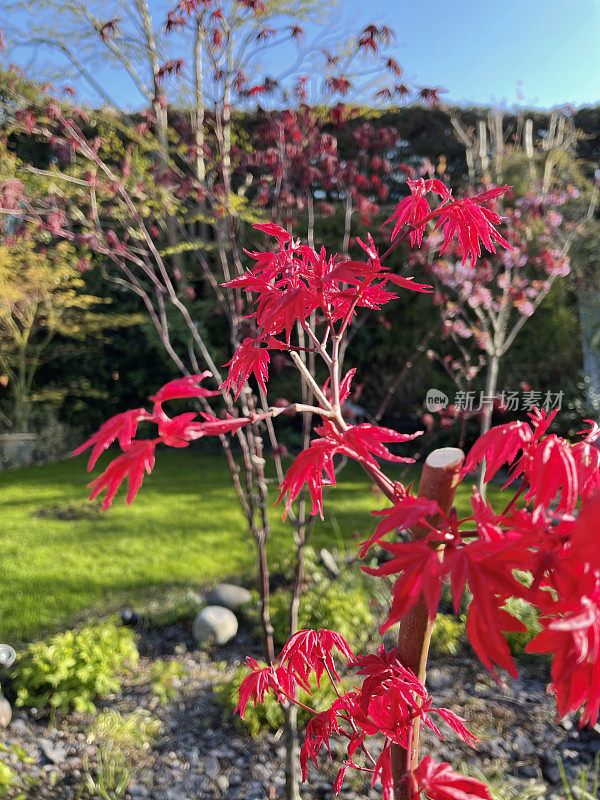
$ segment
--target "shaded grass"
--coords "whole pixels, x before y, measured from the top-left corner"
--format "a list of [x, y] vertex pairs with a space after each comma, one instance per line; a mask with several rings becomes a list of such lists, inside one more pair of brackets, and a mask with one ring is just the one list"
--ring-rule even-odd
[[[154, 473], [146, 478], [136, 501], [128, 508], [121, 495], [105, 514], [91, 513], [87, 499], [85, 459], [81, 458], [0, 474], [0, 502], [2, 573], [0, 597], [0, 641], [17, 643], [68, 625], [88, 614], [92, 615], [114, 610], [124, 603], [142, 602], [174, 588], [200, 587], [225, 578], [251, 582], [254, 571], [254, 549], [232, 487], [224, 457], [190, 450], [161, 452]], [[318, 521], [314, 534], [313, 546], [344, 549], [357, 531], [362, 541], [373, 530], [375, 521], [368, 512], [385, 504], [380, 497], [374, 497], [367, 476], [355, 465], [349, 465], [340, 476], [339, 484], [326, 499], [327, 521]], [[281, 560], [292, 545], [291, 527], [281, 521], [281, 508], [273, 510], [269, 557]], [[468, 486], [460, 487], [457, 502], [460, 513], [468, 513]], [[69, 508], [68, 519], [56, 519], [56, 509]], [[272, 486], [273, 501], [278, 496]]]

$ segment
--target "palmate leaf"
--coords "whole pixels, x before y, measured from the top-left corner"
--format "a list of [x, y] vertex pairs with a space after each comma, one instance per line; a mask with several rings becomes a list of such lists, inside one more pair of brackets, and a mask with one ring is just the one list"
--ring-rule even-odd
[[213, 375], [210, 371], [205, 371], [199, 374], [187, 376], [171, 381], [166, 384], [154, 395], [149, 398], [155, 403], [155, 408], [160, 408], [161, 404], [169, 400], [202, 397], [211, 397], [219, 394], [219, 390], [209, 390], [198, 385], [201, 381]]
[[225, 390], [234, 389], [236, 401], [249, 376], [253, 374], [265, 394], [267, 393], [266, 381], [268, 377], [268, 365], [270, 361], [269, 349], [262, 347], [261, 343], [248, 336], [237, 349], [232, 359], [223, 366], [230, 366], [228, 377], [220, 388]]
[[153, 418], [145, 409], [139, 408], [120, 413], [111, 418], [101, 426], [99, 430], [73, 452], [73, 457], [81, 454], [86, 448], [93, 447], [88, 464], [88, 472], [92, 469], [101, 453], [109, 447], [114, 441], [118, 440], [120, 445], [123, 450], [130, 446], [136, 433], [139, 422]]
[[424, 756], [413, 775], [418, 791], [431, 800], [492, 800], [489, 788], [483, 783], [474, 778], [468, 777], [454, 771], [448, 762], [437, 763], [431, 756]]
[[122, 482], [127, 478], [128, 482], [127, 505], [131, 504], [137, 493], [143, 481], [144, 473], [150, 474], [154, 466], [156, 440], [137, 440], [132, 443], [126, 452], [112, 461], [103, 473], [88, 485], [93, 490], [89, 499], [93, 499], [105, 489], [106, 493], [102, 506], [103, 511], [110, 505]]

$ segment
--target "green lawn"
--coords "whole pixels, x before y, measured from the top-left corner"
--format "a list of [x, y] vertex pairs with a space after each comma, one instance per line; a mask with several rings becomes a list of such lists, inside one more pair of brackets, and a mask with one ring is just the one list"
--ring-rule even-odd
[[[246, 532], [223, 457], [188, 451], [160, 452], [154, 473], [146, 478], [135, 502], [127, 508], [121, 495], [105, 514], [96, 513], [98, 503], [88, 504], [86, 463], [84, 457], [0, 474], [0, 511], [2, 523], [2, 579], [0, 595], [0, 641], [18, 643], [81, 619], [86, 612], [96, 613], [116, 609], [125, 602], [141, 602], [177, 587], [199, 587], [224, 578], [250, 579], [254, 563], [253, 544]], [[383, 501], [374, 498], [367, 479], [359, 468], [352, 464], [343, 472], [338, 485], [326, 499], [327, 522], [316, 525], [313, 545], [342, 548], [357, 530], [364, 539], [376, 524], [368, 512]], [[281, 508], [272, 512], [273, 530], [270, 546], [271, 556], [282, 557], [291, 542], [291, 528], [281, 521]], [[82, 509], [87, 516], [73, 521], [38, 516], [36, 512], [56, 506]], [[461, 490], [457, 501], [462, 510], [468, 509], [467, 488]]]

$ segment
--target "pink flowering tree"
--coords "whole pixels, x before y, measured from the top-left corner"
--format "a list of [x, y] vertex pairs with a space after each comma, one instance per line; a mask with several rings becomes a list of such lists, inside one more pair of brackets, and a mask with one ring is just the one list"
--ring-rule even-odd
[[[276, 660], [264, 666], [248, 658], [249, 674], [240, 687], [239, 712], [243, 714], [249, 702], [261, 703], [269, 692], [283, 705], [301, 706], [311, 714], [301, 752], [302, 776], [336, 735], [348, 748], [333, 789], [338, 794], [349, 769], [380, 779], [385, 800], [424, 796], [434, 800], [490, 797], [486, 786], [419, 752], [419, 731], [425, 726], [441, 737], [440, 720], [464, 741], [476, 747], [477, 739], [454, 712], [434, 706], [424, 684], [430, 633], [445, 582], [449, 582], [455, 610], [469, 589], [467, 634], [482, 663], [501, 681], [498, 670], [517, 675], [504, 633], [525, 627], [506, 609], [509, 598], [521, 598], [539, 610], [542, 631], [528, 646], [529, 651], [553, 654], [552, 684], [560, 715], [581, 709], [581, 724], [595, 724], [600, 706], [600, 559], [594, 536], [600, 509], [600, 452], [594, 446], [600, 431], [593, 423], [573, 444], [548, 431], [556, 413], [535, 410], [528, 421], [516, 421], [485, 432], [466, 456], [454, 447], [434, 452], [426, 459], [417, 495], [394, 477], [393, 465], [410, 461], [394, 448], [416, 437], [370, 424], [349, 425], [341, 408], [349, 394], [356, 370], [344, 368], [339, 352], [360, 308], [379, 308], [395, 299], [398, 291], [427, 292], [430, 287], [390, 271], [384, 261], [403, 240], [420, 247], [428, 223], [442, 229], [441, 250], [447, 250], [456, 239], [459, 257], [475, 269], [483, 249], [512, 248], [496, 227], [502, 218], [487, 205], [506, 192], [507, 187], [457, 200], [442, 182], [434, 180], [402, 201], [394, 212], [393, 244], [381, 255], [370, 238], [362, 242], [363, 260], [345, 258], [302, 244], [277, 224], [259, 226], [274, 242], [274, 249], [249, 254], [254, 263], [228, 285], [254, 297], [255, 334], [242, 341], [230, 364], [228, 377], [217, 390], [202, 387], [212, 377], [206, 372], [167, 384], [152, 399], [153, 407], [126, 412], [106, 423], [80, 450], [92, 447], [91, 459], [117, 440], [123, 452], [92, 482], [93, 496], [106, 492], [103, 506], [110, 504], [123, 480], [129, 479], [128, 502], [132, 501], [160, 446], [184, 447], [197, 438], [248, 428], [289, 411], [312, 413], [319, 420], [309, 446], [292, 463], [279, 487], [285, 516], [306, 487], [312, 500], [312, 515], [325, 516], [323, 488], [336, 485], [335, 461], [341, 456], [355, 460], [389, 501], [389, 507], [377, 512], [378, 524], [362, 543], [361, 557], [378, 545], [391, 556], [382, 566], [365, 568], [374, 575], [395, 577], [389, 613], [381, 631], [400, 623], [397, 647], [358, 657], [335, 631], [299, 631], [291, 637]], [[250, 377], [266, 395], [270, 353], [284, 353], [296, 367], [311, 400], [274, 406], [239, 417], [189, 413], [169, 416], [164, 404], [177, 397], [206, 397], [219, 390], [239, 394]], [[511, 470], [502, 509], [494, 509], [474, 488], [470, 513], [461, 519], [452, 507], [456, 486], [485, 459], [487, 482], [501, 469]], [[329, 708], [319, 713], [298, 698], [298, 689], [310, 692], [323, 681], [330, 681], [337, 696]], [[307, 348], [323, 361], [329, 376], [322, 385], [299, 354]], [[340, 680], [340, 669], [355, 671], [358, 685], [348, 690]], [[154, 433], [150, 438], [137, 438], [137, 425], [151, 423]], [[423, 194], [426, 190], [438, 198], [432, 208]], [[396, 531], [408, 531], [407, 538], [389, 537]]]
[[[411, 254], [410, 264], [423, 266], [435, 283], [434, 301], [441, 313], [443, 338], [453, 340], [458, 356], [442, 359], [442, 365], [455, 381], [462, 402], [443, 411], [442, 420], [460, 419], [461, 424], [460, 440], [464, 442], [465, 422], [470, 417], [479, 416], [481, 435], [490, 429], [494, 409], [515, 411], [508, 393], [498, 393], [499, 378], [502, 361], [527, 323], [547, 296], [558, 278], [567, 276], [570, 272], [569, 251], [584, 222], [593, 216], [597, 194], [593, 191], [583, 218], [569, 221], [557, 210], [580, 195], [572, 184], [568, 191], [554, 191], [546, 195], [530, 195], [511, 201], [498, 192], [495, 210], [505, 215], [503, 231], [507, 248], [498, 253], [489, 253], [472, 268], [454, 241], [447, 241], [437, 228], [423, 240], [423, 248]], [[421, 180], [409, 181], [412, 193], [420, 198], [430, 192], [431, 181]], [[551, 411], [556, 399], [541, 396], [530, 404], [530, 409], [537, 404]], [[485, 372], [485, 389], [479, 392], [473, 390], [473, 381], [483, 368]], [[479, 490], [485, 495], [484, 481], [481, 476]], [[503, 210], [498, 204], [501, 199], [504, 205]]]
[[[579, 285], [588, 259], [576, 250], [591, 243], [590, 226], [597, 203], [598, 189], [596, 176], [577, 159], [579, 133], [576, 128], [574, 109], [568, 105], [554, 109], [540, 128], [524, 112], [506, 116], [500, 109], [492, 109], [469, 127], [460, 119], [456, 109], [448, 112], [457, 138], [465, 147], [469, 186], [472, 192], [478, 185], [515, 184], [514, 198], [503, 198], [506, 236], [513, 246], [513, 253], [488, 258], [482, 263], [480, 275], [465, 274], [464, 266], [451, 250], [441, 259], [433, 259], [430, 271], [440, 290], [435, 299], [442, 313], [445, 334], [464, 347], [473, 344], [472, 353], [483, 353], [487, 362], [487, 381], [483, 398], [495, 395], [502, 359], [521, 331], [551, 290], [557, 278], [573, 273]], [[493, 402], [484, 402], [480, 407], [481, 433], [490, 428]], [[423, 250], [415, 257], [423, 260]]]

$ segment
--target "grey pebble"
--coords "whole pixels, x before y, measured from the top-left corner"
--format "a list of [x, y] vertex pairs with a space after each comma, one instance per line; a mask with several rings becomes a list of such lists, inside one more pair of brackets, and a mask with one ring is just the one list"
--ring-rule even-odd
[[201, 610], [197, 615], [193, 624], [193, 635], [197, 645], [224, 645], [234, 638], [238, 630], [238, 622], [236, 616], [231, 610], [222, 606], [210, 605]]
[[224, 607], [232, 611], [237, 611], [244, 605], [250, 602], [252, 598], [251, 593], [245, 588], [233, 584], [223, 583], [217, 586], [206, 595], [206, 603], [210, 606], [219, 606]]

